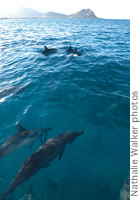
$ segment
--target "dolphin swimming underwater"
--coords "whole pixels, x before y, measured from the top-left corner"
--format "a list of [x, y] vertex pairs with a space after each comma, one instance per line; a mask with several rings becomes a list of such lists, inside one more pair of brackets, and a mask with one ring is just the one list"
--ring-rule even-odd
[[53, 53], [54, 53], [58, 50], [55, 48], [48, 49], [45, 45], [44, 47], [44, 51], [41, 53], [47, 55]]
[[123, 200], [130, 200], [130, 177], [126, 179], [123, 185], [123, 187], [120, 192], [120, 199]]
[[0, 91], [0, 98], [3, 98], [12, 94], [18, 94], [24, 91], [28, 86], [29, 85], [23, 85], [21, 86], [15, 86], [4, 89]]
[[5, 142], [0, 148], [0, 158], [4, 157], [4, 156], [9, 154], [19, 148], [25, 145], [30, 144], [32, 146], [35, 140], [35, 139], [40, 138], [42, 144], [43, 142], [43, 135], [44, 137], [45, 142], [46, 140], [46, 136], [47, 132], [51, 130], [53, 128], [46, 128], [36, 129], [32, 129], [28, 130], [24, 128], [20, 125], [19, 128], [19, 132], [16, 134], [8, 137], [8, 138]]
[[54, 138], [50, 139], [44, 144], [26, 160], [24, 162], [22, 166], [17, 174], [11, 183], [8, 189], [3, 195], [1, 199], [1, 200], [5, 200], [6, 198], [9, 194], [14, 192], [16, 188], [29, 179], [41, 169], [43, 168], [47, 168], [49, 167], [51, 162], [52, 162], [57, 156], [59, 160], [61, 159], [67, 144], [71, 143], [79, 136], [85, 132], [83, 131], [79, 132], [68, 132], [59, 135]]

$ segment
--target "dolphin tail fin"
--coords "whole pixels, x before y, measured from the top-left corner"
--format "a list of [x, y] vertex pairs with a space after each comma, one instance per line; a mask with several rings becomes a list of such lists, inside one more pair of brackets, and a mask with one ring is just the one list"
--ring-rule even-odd
[[48, 131], [50, 131], [54, 128], [47, 128], [45, 132], [44, 133], [43, 143], [44, 145], [47, 139], [48, 133]]
[[40, 137], [40, 145], [43, 145], [44, 143], [42, 135], [40, 135], [39, 139]]
[[5, 200], [9, 193], [9, 191], [5, 191], [7, 192], [4, 192], [0, 200]]
[[45, 133], [44, 135], [44, 139], [43, 143], [45, 144], [45, 143], [47, 139], [47, 135], [49, 134]]
[[47, 138], [48, 134], [48, 131], [51, 131], [54, 127], [50, 128], [42, 128], [43, 133], [44, 132], [40, 137], [40, 141], [41, 145], [46, 143]]

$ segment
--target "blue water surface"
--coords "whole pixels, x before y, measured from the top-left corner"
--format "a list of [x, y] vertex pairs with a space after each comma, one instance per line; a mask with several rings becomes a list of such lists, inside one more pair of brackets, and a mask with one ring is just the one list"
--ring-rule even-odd
[[[129, 175], [129, 122], [130, 58], [130, 25], [128, 20], [108, 20], [98, 19], [94, 20], [74, 19], [61, 20], [51, 19], [9, 19], [7, 20], [0, 20], [0, 144], [2, 144], [9, 136], [18, 132], [18, 128], [14, 125], [19, 124], [28, 129], [48, 127], [55, 127], [48, 135], [48, 138], [54, 137], [59, 134], [69, 130], [76, 131], [84, 130], [84, 134], [76, 139], [73, 144], [69, 145], [63, 155], [62, 159], [53, 161], [50, 167], [42, 170], [15, 190], [13, 197], [6, 198], [17, 200], [29, 199], [29, 193], [32, 200], [118, 200], [124, 181]], [[31, 154], [39, 148], [40, 143], [38, 140], [32, 149], [27, 146], [22, 147], [4, 158], [0, 159], [0, 195], [5, 191], [23, 163]], [[77, 47], [79, 51], [83, 52], [81, 56], [74, 56], [65, 52], [69, 45]], [[56, 53], [46, 56], [42, 54], [45, 44], [49, 49], [54, 47], [58, 49]], [[23, 87], [26, 86], [24, 90], [17, 92], [17, 88]], [[13, 90], [6, 90], [13, 87]]]

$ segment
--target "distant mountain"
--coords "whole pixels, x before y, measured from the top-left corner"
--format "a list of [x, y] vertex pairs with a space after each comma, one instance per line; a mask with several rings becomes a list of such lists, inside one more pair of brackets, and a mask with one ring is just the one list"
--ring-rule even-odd
[[91, 9], [83, 9], [78, 12], [74, 14], [68, 16], [71, 18], [97, 18], [94, 13]]
[[64, 14], [53, 12], [49, 12], [45, 14], [44, 17], [49, 18], [67, 18], [69, 16]]
[[83, 9], [78, 12], [70, 15], [65, 15], [60, 13], [50, 12], [46, 13], [44, 16], [44, 17], [49, 18], [96, 18], [95, 14], [94, 13], [91, 9]]
[[20, 7], [12, 14], [8, 14], [10, 15], [7, 17], [11, 17], [24, 18], [29, 18], [42, 17], [42, 13], [30, 8]]
[[14, 18], [70, 18], [68, 19], [73, 18], [96, 18], [95, 14], [94, 13], [91, 9], [83, 9], [76, 13], [70, 15], [60, 14], [62, 13], [50, 12], [44, 13], [44, 14], [35, 10], [30, 8], [21, 7], [20, 6], [17, 10], [12, 13], [9, 14], [3, 17]]

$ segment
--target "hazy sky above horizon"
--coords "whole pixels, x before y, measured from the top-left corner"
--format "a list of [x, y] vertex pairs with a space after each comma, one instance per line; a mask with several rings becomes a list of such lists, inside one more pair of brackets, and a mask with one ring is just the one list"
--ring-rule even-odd
[[76, 0], [72, 0], [68, 1], [64, 0], [0, 0], [0, 15], [12, 13], [18, 8], [16, 7], [23, 6], [29, 8], [36, 9], [34, 10], [45, 12], [51, 11], [58, 12], [66, 14], [71, 14], [85, 8], [89, 8], [92, 9], [96, 16], [103, 18], [128, 19], [130, 19], [130, 1], [126, 0]]

